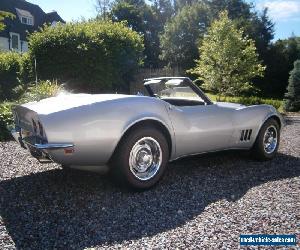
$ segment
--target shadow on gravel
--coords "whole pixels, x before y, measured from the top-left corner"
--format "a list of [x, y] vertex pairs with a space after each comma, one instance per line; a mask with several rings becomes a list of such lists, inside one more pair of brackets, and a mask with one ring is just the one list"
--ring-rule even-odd
[[164, 179], [154, 188], [145, 192], [133, 192], [116, 187], [107, 177], [83, 172], [72, 171], [67, 174], [60, 169], [48, 171], [0, 182], [1, 203], [0, 212], [6, 227], [17, 248], [43, 249], [64, 248], [83, 248], [127, 240], [138, 239], [147, 235], [153, 235], [179, 226], [202, 213], [206, 206], [213, 202], [223, 199], [234, 201], [239, 199], [251, 188], [272, 181], [300, 176], [300, 159], [280, 153], [273, 161], [265, 162], [254, 162], [239, 152], [226, 152], [188, 158], [171, 163]]

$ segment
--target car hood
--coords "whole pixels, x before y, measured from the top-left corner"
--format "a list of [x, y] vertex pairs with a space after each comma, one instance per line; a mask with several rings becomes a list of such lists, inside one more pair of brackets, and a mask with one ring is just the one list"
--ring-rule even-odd
[[128, 98], [130, 95], [112, 94], [61, 94], [55, 97], [47, 98], [37, 102], [32, 102], [21, 105], [23, 107], [31, 110], [39, 114], [44, 114], [44, 115], [53, 113], [85, 105], [90, 105], [96, 103], [114, 100], [124, 98]]
[[223, 102], [216, 102], [217, 105], [223, 107], [234, 109], [241, 109], [247, 107], [244, 105], [235, 103]]

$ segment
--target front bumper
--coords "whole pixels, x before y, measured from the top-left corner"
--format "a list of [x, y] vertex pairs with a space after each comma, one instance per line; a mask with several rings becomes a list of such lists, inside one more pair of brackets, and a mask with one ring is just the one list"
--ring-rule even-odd
[[15, 140], [24, 148], [30, 151], [31, 155], [36, 158], [41, 162], [44, 163], [48, 162], [52, 162], [51, 157], [49, 153], [51, 150], [60, 149], [72, 149], [74, 146], [74, 144], [68, 143], [49, 143], [45, 140], [37, 136], [29, 136], [23, 137], [20, 128], [16, 128], [10, 131]]

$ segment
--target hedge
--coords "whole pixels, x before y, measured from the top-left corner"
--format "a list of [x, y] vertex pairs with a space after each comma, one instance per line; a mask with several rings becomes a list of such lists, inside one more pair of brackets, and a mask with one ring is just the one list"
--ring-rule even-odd
[[21, 71], [21, 55], [17, 53], [12, 52], [8, 52], [6, 53], [0, 53], [0, 100], [4, 100], [9, 99], [7, 100], [14, 98], [14, 88], [18, 87], [19, 82], [18, 78]]
[[15, 104], [11, 102], [3, 102], [5, 103], [0, 103], [0, 141], [10, 138], [10, 133], [8, 129], [8, 128], [12, 126], [13, 122], [12, 107]]
[[38, 78], [42, 80], [51, 79], [55, 79], [66, 84], [67, 87], [73, 90], [93, 92], [92, 93], [119, 91], [124, 91], [128, 90], [128, 83], [131, 79], [133, 74], [142, 63], [143, 49], [143, 39], [139, 34], [127, 27], [122, 23], [113, 23], [109, 21], [93, 21], [91, 22], [60, 24], [54, 27], [48, 26], [43, 27], [40, 31], [32, 34], [29, 40], [30, 51], [29, 53], [31, 63], [35, 58], [37, 62], [37, 70]]
[[[230, 96], [226, 97], [221, 97], [221, 102], [226, 102], [237, 103], [245, 105], [255, 105], [266, 104], [274, 106], [279, 112], [280, 112], [284, 111], [282, 109], [283, 102], [282, 100], [274, 99], [268, 99], [255, 96], [241, 96], [233, 97]], [[209, 98], [214, 101], [217, 101], [217, 96], [211, 93], [208, 93]]]
[[28, 53], [22, 54], [15, 52], [0, 52], [0, 101], [9, 100], [7, 101], [18, 99], [23, 92], [24, 87], [26, 87], [25, 84], [29, 83], [32, 79], [32, 65], [29, 61]]

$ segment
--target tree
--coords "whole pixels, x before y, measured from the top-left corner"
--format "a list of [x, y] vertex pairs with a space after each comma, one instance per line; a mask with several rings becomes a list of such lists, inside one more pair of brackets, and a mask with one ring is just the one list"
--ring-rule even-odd
[[[255, 41], [255, 45], [260, 59], [264, 62], [269, 62], [269, 50], [274, 33], [274, 25], [270, 20], [267, 13], [267, 9], [265, 9], [260, 13], [255, 11], [253, 5], [248, 3], [244, 0], [174, 0], [174, 6], [176, 15], [169, 20], [161, 37], [161, 57], [165, 59], [169, 64], [174, 65], [181, 64], [183, 68], [190, 68], [194, 66], [195, 59], [199, 57], [198, 49], [197, 49], [199, 37], [200, 34], [204, 35], [207, 27], [212, 21], [216, 19], [221, 11], [227, 10], [229, 18], [235, 21], [238, 28], [242, 28], [245, 34]], [[194, 6], [200, 6], [206, 10], [202, 12], [201, 8]], [[260, 87], [262, 79], [256, 84]]]
[[204, 0], [207, 4], [209, 7], [210, 12], [210, 16], [214, 19], [217, 18], [220, 12], [226, 10], [228, 11], [228, 16], [233, 20], [238, 19], [242, 19], [247, 20], [251, 18], [251, 11], [252, 5], [247, 3], [243, 0]]
[[174, 9], [170, 0], [153, 0], [151, 8], [152, 8], [157, 20], [157, 25], [158, 25], [157, 29], [160, 31], [162, 31], [165, 24], [171, 17], [174, 13]]
[[296, 60], [294, 63], [294, 67], [292, 71], [290, 72], [289, 83], [287, 87], [287, 92], [285, 95], [284, 105], [284, 109], [287, 111], [300, 111], [300, 60]]
[[8, 12], [0, 11], [0, 31], [4, 30], [6, 26], [4, 22], [4, 19], [7, 18], [11, 18], [11, 19], [15, 18], [15, 14], [14, 16], [13, 14]]
[[[266, 96], [271, 94], [272, 97], [278, 96], [278, 94], [271, 93], [269, 89], [273, 89], [273, 84], [267, 76], [269, 75], [272, 65], [274, 61], [272, 46], [273, 46], [272, 41], [274, 37], [274, 23], [269, 19], [268, 14], [268, 9], [266, 8], [260, 13], [254, 13], [250, 21], [247, 22], [247, 25], [245, 25], [245, 34], [249, 35], [249, 37], [255, 41], [255, 45], [260, 59], [266, 67], [265, 78], [256, 78], [253, 80], [254, 86], [260, 90], [260, 94]], [[287, 77], [285, 81], [287, 81]]]
[[212, 20], [218, 17], [219, 13], [227, 9], [229, 18], [233, 20], [236, 24], [238, 28], [242, 28], [244, 30], [244, 34], [248, 36], [255, 41], [255, 45], [260, 59], [265, 63], [268, 61], [269, 53], [268, 53], [271, 41], [274, 37], [274, 23], [269, 19], [268, 14], [268, 9], [264, 8], [261, 13], [257, 12], [254, 8], [253, 4], [248, 3], [244, 0], [205, 0], [208, 4], [210, 11]]
[[158, 63], [159, 48], [158, 41], [158, 28], [155, 21], [155, 16], [150, 6], [146, 4], [144, 0], [118, 0], [113, 6], [111, 11], [112, 19], [115, 22], [126, 21], [127, 25], [135, 31], [141, 34], [143, 34], [144, 38], [145, 52], [144, 50], [145, 58], [144, 63], [146, 67], [155, 67]]
[[211, 26], [208, 30], [207, 34], [204, 38], [200, 47], [200, 59], [196, 61], [196, 67], [189, 71], [199, 76], [199, 79], [205, 81], [203, 86], [209, 90], [217, 92], [220, 100], [221, 95], [238, 95], [252, 88], [250, 81], [254, 76], [262, 76], [265, 69], [265, 67], [260, 64], [253, 40], [248, 38], [243, 35], [243, 30], [237, 28], [235, 23], [227, 17], [229, 12], [225, 11], [220, 13], [218, 20], [213, 21]]
[[208, 10], [206, 5], [197, 3], [198, 4], [184, 6], [176, 16], [172, 17], [166, 25], [163, 33], [160, 37], [161, 49], [161, 58], [165, 61], [171, 66], [179, 66], [185, 69], [191, 68], [194, 64], [194, 60], [199, 57], [197, 45], [199, 41], [206, 31], [208, 25], [208, 21], [207, 12]]
[[198, 1], [200, 0], [174, 0], [173, 3], [175, 12], [178, 13], [182, 8], [186, 6], [190, 6], [196, 3], [199, 3], [203, 0]]
[[270, 19], [268, 16], [268, 10], [266, 7], [260, 14], [256, 13], [256, 12], [252, 14], [251, 20], [246, 28], [246, 34], [255, 41], [255, 44], [260, 57], [262, 60], [266, 61], [269, 56], [268, 52], [271, 44], [271, 42], [274, 37], [274, 24]]
[[264, 94], [274, 97], [276, 96], [282, 98], [286, 90], [288, 84], [289, 72], [293, 69], [293, 65], [296, 60], [300, 58], [300, 37], [293, 36], [283, 40], [279, 40], [272, 44], [268, 52], [269, 54], [268, 58], [266, 62], [268, 67], [267, 67], [264, 79], [265, 85], [264, 83], [261, 87]]
[[95, 7], [98, 14], [96, 18], [105, 20], [109, 19], [110, 15], [110, 11], [113, 3], [113, 0], [95, 0]]

